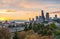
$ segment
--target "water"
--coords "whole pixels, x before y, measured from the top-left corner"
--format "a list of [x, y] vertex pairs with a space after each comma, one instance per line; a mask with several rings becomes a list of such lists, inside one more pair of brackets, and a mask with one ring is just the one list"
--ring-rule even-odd
[[18, 27], [8, 28], [10, 31], [11, 32], [15, 32], [17, 28], [17, 31], [23, 31], [24, 29], [24, 27], [20, 27], [22, 26]]

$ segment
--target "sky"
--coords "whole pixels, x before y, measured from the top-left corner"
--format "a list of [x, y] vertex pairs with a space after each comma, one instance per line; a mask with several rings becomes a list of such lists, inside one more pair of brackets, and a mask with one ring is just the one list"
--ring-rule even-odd
[[[0, 20], [8, 19], [9, 20], [9, 19], [12, 19], [12, 20], [28, 20], [29, 18], [35, 18], [35, 16], [38, 16], [41, 15], [41, 10], [44, 10], [44, 13], [49, 12], [51, 17], [53, 17], [55, 14], [58, 14], [58, 18], [60, 14], [60, 12], [57, 11], [60, 11], [60, 0], [0, 0]], [[53, 12], [54, 12], [54, 13]], [[58, 12], [58, 13], [57, 13]], [[53, 13], [53, 14], [52, 14]], [[51, 15], [52, 15], [52, 16]]]

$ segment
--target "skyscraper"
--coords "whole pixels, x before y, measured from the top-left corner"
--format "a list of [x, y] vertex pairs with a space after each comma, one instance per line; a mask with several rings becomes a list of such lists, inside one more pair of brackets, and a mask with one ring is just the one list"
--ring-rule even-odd
[[57, 18], [57, 15], [54, 16]]
[[32, 18], [32, 22], [34, 22], [34, 18]]
[[57, 20], [58, 19], [57, 15], [55, 15], [54, 20]]
[[37, 22], [39, 18], [37, 17], [39, 16], [36, 16], [36, 20]]
[[46, 16], [46, 21], [50, 22], [49, 21], [49, 13], [47, 11]]
[[31, 22], [31, 18], [29, 18], [29, 22]]
[[43, 21], [43, 20], [42, 16], [39, 16], [39, 22], [42, 23]]
[[31, 18], [28, 19], [31, 20]]
[[36, 16], [36, 19], [38, 19], [38, 16]]
[[45, 21], [44, 13], [43, 10], [41, 10], [42, 16], [43, 21]]

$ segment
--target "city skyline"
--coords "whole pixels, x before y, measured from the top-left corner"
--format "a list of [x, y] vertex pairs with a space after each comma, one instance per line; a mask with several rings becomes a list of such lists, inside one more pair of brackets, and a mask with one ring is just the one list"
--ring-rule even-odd
[[55, 14], [59, 15], [57, 16], [60, 17], [60, 0], [0, 0], [0, 20], [29, 20], [29, 18], [35, 18], [35, 16], [37, 16], [41, 15], [41, 10], [44, 10], [44, 15], [46, 15], [46, 12], [49, 12], [49, 15], [52, 17], [54, 17]]

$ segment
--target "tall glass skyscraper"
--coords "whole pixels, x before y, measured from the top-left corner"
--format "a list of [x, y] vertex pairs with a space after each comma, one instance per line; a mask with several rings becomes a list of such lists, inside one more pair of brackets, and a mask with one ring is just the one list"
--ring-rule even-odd
[[49, 13], [47, 11], [46, 16], [46, 21], [50, 22], [49, 21]]
[[45, 21], [44, 13], [43, 10], [41, 10], [42, 16], [43, 21]]

